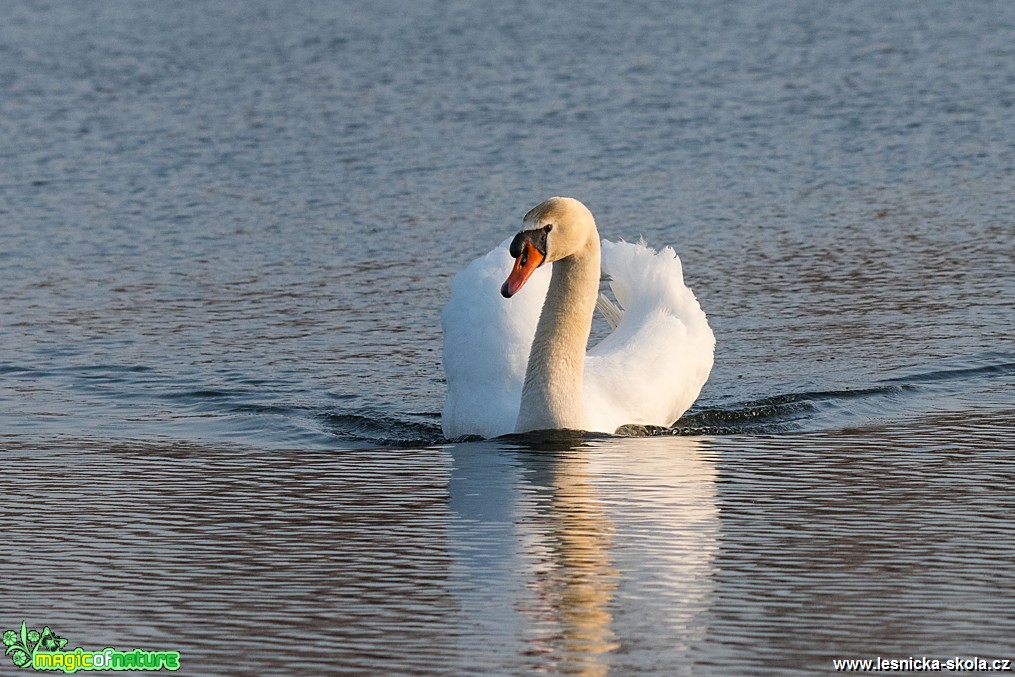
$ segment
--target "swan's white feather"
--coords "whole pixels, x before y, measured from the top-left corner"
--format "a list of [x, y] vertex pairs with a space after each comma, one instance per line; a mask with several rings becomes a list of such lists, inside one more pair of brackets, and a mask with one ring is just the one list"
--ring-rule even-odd
[[[587, 353], [584, 374], [585, 407], [590, 431], [611, 433], [624, 424], [671, 426], [696, 399], [712, 367], [715, 340], [705, 316], [691, 290], [684, 285], [680, 260], [669, 246], [658, 253], [641, 244], [602, 242], [602, 269], [623, 312], [616, 329]], [[488, 254], [475, 260], [454, 277], [451, 298], [442, 313], [447, 398], [442, 416], [443, 433], [451, 439], [467, 435], [493, 437], [514, 431], [528, 356], [549, 283], [552, 263], [538, 268], [520, 292], [505, 300], [498, 291], [514, 263], [508, 251], [510, 238]]]
[[697, 398], [712, 368], [715, 340], [704, 313], [690, 289], [684, 283], [680, 259], [669, 246], [657, 253], [645, 245], [602, 240], [602, 269], [611, 279], [611, 289], [624, 311], [617, 328], [587, 353], [584, 380], [585, 407], [590, 425], [595, 431], [612, 432], [624, 424], [669, 426], [677, 420]]
[[542, 305], [548, 288], [552, 264], [547, 264], [536, 270], [525, 285], [524, 291], [507, 300], [501, 296], [500, 287], [510, 272], [513, 262], [508, 249], [512, 238], [508, 238], [488, 254], [473, 261], [453, 278], [451, 298], [441, 315], [444, 338], [443, 361], [447, 384], [447, 395], [442, 417], [443, 434], [451, 440], [465, 435], [477, 435], [488, 438], [513, 432], [517, 418], [528, 357]]

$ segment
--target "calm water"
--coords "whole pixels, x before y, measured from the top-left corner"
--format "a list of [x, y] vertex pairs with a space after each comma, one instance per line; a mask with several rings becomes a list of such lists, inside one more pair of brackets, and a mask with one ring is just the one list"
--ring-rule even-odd
[[[3, 628], [50, 626], [73, 646], [180, 650], [185, 674], [828, 674], [834, 657], [1015, 657], [1015, 5], [1003, 2], [795, 3], [585, 3], [579, 11], [535, 2], [413, 2], [373, 3], [5, 3], [0, 33], [0, 447], [4, 467]], [[441, 439], [440, 312], [454, 272], [516, 230], [526, 209], [551, 194], [575, 195], [591, 206], [604, 236], [673, 245], [717, 335], [716, 367], [695, 408], [671, 431], [649, 437], [566, 439], [522, 438], [460, 444]]]

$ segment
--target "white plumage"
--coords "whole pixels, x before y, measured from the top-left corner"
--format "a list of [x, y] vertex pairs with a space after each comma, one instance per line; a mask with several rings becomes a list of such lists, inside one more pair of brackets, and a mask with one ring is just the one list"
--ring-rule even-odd
[[[582, 388], [587, 431], [612, 433], [625, 424], [671, 426], [698, 397], [713, 365], [715, 338], [693, 293], [684, 284], [680, 260], [669, 246], [657, 253], [642, 244], [601, 242], [601, 268], [623, 312], [617, 327], [585, 355]], [[473, 261], [453, 279], [451, 298], [442, 312], [447, 397], [442, 416], [443, 433], [450, 439], [473, 434], [488, 438], [516, 431], [526, 368], [554, 264], [546, 263], [532, 273], [521, 292], [504, 299], [498, 290], [513, 268], [508, 239], [484, 256]]]

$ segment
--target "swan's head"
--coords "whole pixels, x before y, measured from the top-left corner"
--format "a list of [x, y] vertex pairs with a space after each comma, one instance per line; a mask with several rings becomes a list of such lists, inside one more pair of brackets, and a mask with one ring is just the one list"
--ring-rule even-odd
[[510, 254], [516, 260], [511, 273], [502, 286], [501, 292], [504, 297], [509, 298], [519, 291], [535, 270], [544, 263], [561, 260], [573, 255], [588, 247], [590, 241], [599, 242], [594, 219], [587, 207], [576, 199], [564, 197], [552, 197], [539, 204], [528, 212], [523, 219], [524, 227], [515, 237], [510, 246]]

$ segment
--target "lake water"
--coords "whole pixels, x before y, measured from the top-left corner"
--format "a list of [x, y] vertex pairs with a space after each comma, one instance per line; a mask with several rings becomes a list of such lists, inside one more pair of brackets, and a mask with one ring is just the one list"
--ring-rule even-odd
[[[3, 465], [2, 629], [49, 626], [72, 647], [179, 650], [184, 674], [583, 674], [736, 675], [832, 673], [835, 658], [1015, 657], [1015, 3], [756, 2], [512, 3], [389, 0], [375, 3], [5, 3], [0, 37], [0, 443]], [[716, 366], [695, 407], [670, 431], [646, 437], [526, 437], [462, 443], [441, 439], [442, 376], [439, 314], [455, 272], [517, 230], [527, 208], [554, 194], [578, 196], [595, 212], [603, 236], [673, 245], [717, 336]]]

